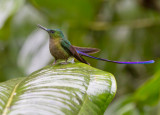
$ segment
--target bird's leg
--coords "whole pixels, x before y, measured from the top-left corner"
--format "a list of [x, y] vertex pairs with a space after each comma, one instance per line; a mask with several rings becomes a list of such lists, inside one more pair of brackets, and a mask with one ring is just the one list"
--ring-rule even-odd
[[66, 59], [65, 62], [67, 65], [67, 60], [69, 59]]
[[52, 66], [56, 64], [56, 60], [54, 60], [54, 62], [50, 64]]
[[56, 63], [56, 58], [53, 63], [54, 66]]

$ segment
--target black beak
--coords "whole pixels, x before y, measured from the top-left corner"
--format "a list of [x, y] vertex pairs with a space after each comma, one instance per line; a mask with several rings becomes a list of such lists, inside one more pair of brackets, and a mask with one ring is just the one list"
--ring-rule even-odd
[[44, 27], [39, 24], [37, 26], [42, 29], [48, 32], [48, 29]]

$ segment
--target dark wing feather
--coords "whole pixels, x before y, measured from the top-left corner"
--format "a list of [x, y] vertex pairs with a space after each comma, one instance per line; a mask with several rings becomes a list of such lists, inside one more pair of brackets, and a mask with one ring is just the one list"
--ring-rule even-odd
[[88, 64], [90, 64], [85, 60], [78, 54], [76, 50], [71, 44], [67, 42], [68, 41], [63, 39], [61, 42], [61, 44], [64, 49], [65, 51], [66, 49], [66, 53], [67, 52], [71, 55], [75, 57], [75, 58], [81, 62]]
[[91, 54], [96, 53], [100, 51], [100, 49], [95, 48], [91, 48], [81, 47], [73, 46], [75, 49], [84, 53]]

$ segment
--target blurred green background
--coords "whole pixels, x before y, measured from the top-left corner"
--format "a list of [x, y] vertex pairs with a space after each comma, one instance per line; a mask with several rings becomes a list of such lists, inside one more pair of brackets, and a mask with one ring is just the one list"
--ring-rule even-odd
[[99, 61], [93, 59], [85, 58], [92, 66], [109, 72], [115, 75], [117, 82], [117, 86], [118, 88], [116, 96], [114, 100], [106, 111], [105, 115], [160, 115], [160, 66], [159, 62], [160, 52], [160, 0], [63, 0], [65, 1], [57, 0], [0, 0], [0, 81], [2, 82], [15, 77], [23, 77], [53, 62], [53, 59], [49, 52], [48, 43], [48, 37], [47, 33], [37, 28], [37, 23], [51, 29], [60, 28], [73, 45], [85, 47], [93, 47], [101, 49], [101, 51], [93, 56], [96, 56], [106, 58], [111, 60], [126, 61], [136, 61], [156, 59], [156, 63], [147, 65], [121, 65]]

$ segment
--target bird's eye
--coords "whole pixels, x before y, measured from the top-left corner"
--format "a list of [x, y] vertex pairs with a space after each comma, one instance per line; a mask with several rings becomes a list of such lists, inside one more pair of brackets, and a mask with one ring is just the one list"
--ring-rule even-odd
[[52, 30], [49, 32], [53, 33], [56, 32]]

